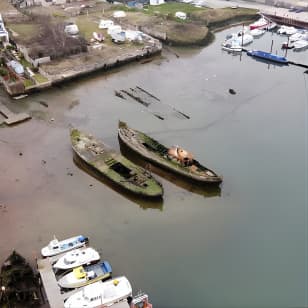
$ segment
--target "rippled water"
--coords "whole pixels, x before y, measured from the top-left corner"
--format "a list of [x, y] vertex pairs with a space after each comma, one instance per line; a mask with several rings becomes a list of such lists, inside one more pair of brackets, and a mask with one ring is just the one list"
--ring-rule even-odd
[[[115, 275], [124, 274], [131, 280], [134, 290], [142, 289], [149, 293], [156, 308], [241, 307], [307, 307], [308, 271], [307, 262], [307, 130], [308, 74], [304, 74], [305, 69], [293, 66], [285, 67], [263, 63], [245, 55], [233, 56], [220, 50], [220, 43], [231, 29], [216, 34], [216, 39], [207, 49], [177, 50], [179, 58], [169, 52], [147, 64], [130, 65], [105, 75], [99, 74], [33, 95], [23, 100], [9, 103], [11, 110], [32, 112], [32, 120], [14, 127], [0, 129], [0, 239], [1, 262], [13, 247], [30, 260], [39, 255], [39, 250], [56, 234], [60, 239], [80, 233], [89, 236], [91, 244], [102, 252], [102, 258], [111, 261]], [[223, 176], [225, 180], [219, 189], [202, 189], [161, 172], [157, 176], [164, 186], [165, 193], [163, 202], [157, 204], [135, 200], [96, 179], [76, 166], [73, 161], [68, 129], [70, 124], [92, 133], [119, 150], [117, 135], [118, 119], [125, 120], [132, 127], [145, 132], [167, 145], [179, 144], [193, 152], [197, 159]], [[167, 112], [164, 120], [160, 120], [141, 104], [116, 97], [113, 90], [125, 89], [139, 85], [161, 99], [162, 106], [172, 106], [191, 117], [184, 119]], [[273, 51], [283, 55], [279, 45], [286, 39], [266, 32], [264, 37], [254, 41], [251, 47], [269, 51], [273, 39]], [[308, 64], [308, 52], [288, 52], [288, 59]], [[236, 96], [229, 93], [230, 87], [236, 91]], [[48, 108], [43, 106], [40, 101], [48, 102]]]

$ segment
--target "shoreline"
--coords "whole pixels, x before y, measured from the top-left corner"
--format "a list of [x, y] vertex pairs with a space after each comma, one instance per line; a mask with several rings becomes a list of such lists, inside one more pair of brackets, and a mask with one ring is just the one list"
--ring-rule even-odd
[[[6, 92], [11, 96], [16, 96], [28, 94], [50, 88], [55, 85], [81, 77], [89, 75], [95, 72], [104, 71], [108, 71], [114, 68], [143, 59], [151, 58], [156, 55], [161, 54], [163, 45], [181, 47], [187, 48], [192, 47], [207, 47], [215, 38], [215, 33], [227, 28], [237, 25], [254, 21], [261, 14], [256, 11], [259, 9], [264, 9], [264, 4], [263, 6], [258, 3], [247, 3], [247, 7], [240, 7], [236, 5], [237, 9], [232, 9], [232, 5], [239, 2], [234, 1], [228, 2], [229, 7], [225, 7], [226, 3], [220, 0], [215, 4], [222, 8], [196, 11], [189, 14], [189, 22], [179, 22], [172, 20], [164, 19], [163, 15], [157, 16], [157, 21], [164, 21], [158, 26], [155, 24], [151, 27], [136, 22], [135, 26], [145, 33], [147, 40], [143, 43], [142, 48], [138, 48], [139, 46], [123, 45], [125, 47], [120, 47], [115, 45], [101, 44], [100, 50], [94, 50], [94, 47], [83, 53], [62, 58], [58, 60], [53, 60], [49, 63], [40, 65], [37, 71], [47, 80], [39, 83], [34, 80], [34, 84], [23, 88], [11, 87], [2, 77], [0, 81], [3, 85]], [[129, 11], [126, 25], [129, 29], [134, 24], [136, 15]], [[21, 52], [24, 47], [21, 44], [19, 49]], [[275, 11], [275, 7], [267, 6]], [[146, 17], [150, 22], [152, 17]]]

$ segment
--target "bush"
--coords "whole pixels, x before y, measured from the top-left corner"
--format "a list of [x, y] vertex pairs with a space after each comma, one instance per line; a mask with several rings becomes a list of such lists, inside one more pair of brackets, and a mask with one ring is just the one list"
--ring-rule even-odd
[[12, 50], [16, 48], [12, 45], [7, 45], [6, 48], [8, 50]]

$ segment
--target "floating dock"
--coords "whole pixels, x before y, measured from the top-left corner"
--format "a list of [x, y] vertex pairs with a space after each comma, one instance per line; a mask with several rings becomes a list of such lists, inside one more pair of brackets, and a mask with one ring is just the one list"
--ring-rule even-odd
[[[66, 252], [55, 256], [37, 260], [37, 268], [40, 275], [41, 279], [50, 308], [59, 308], [64, 307], [64, 301], [70, 296], [80, 290], [78, 288], [68, 292], [62, 293], [60, 287], [57, 282], [56, 275], [53, 269], [52, 265], [61, 257], [66, 254]], [[84, 247], [86, 246], [81, 246]]]
[[0, 119], [0, 124], [4, 123], [8, 125], [12, 125], [15, 124], [31, 119], [31, 116], [25, 113], [20, 113], [18, 114], [14, 113], [7, 108], [4, 104], [0, 102], [0, 115], [1, 113], [4, 117], [5, 118], [4, 121], [1, 121]]
[[58, 285], [54, 272], [53, 273], [51, 258], [47, 258], [45, 259], [41, 259], [37, 260], [37, 264], [38, 270], [40, 274], [42, 282], [50, 307], [51, 308], [57, 308], [64, 307], [64, 303], [62, 298], [61, 295], [60, 288]]
[[307, 13], [304, 13], [300, 15], [295, 13], [288, 12], [287, 14], [285, 10], [281, 11], [283, 10], [276, 9], [278, 10], [274, 12], [270, 11], [261, 11], [260, 14], [265, 16], [267, 18], [281, 25], [281, 24], [306, 29], [308, 29], [308, 24]]

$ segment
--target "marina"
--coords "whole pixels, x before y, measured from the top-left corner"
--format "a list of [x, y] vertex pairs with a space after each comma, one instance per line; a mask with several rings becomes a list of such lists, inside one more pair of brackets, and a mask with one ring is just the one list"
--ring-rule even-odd
[[[70, 307], [94, 307], [98, 304], [102, 304], [103, 299], [106, 306], [113, 308], [152, 308], [152, 306], [148, 300], [148, 295], [144, 293], [138, 293], [133, 297], [130, 283], [126, 277], [119, 277], [110, 279], [111, 277], [106, 276], [104, 280], [103, 278], [96, 280], [94, 279], [85, 287], [81, 285], [70, 291], [65, 288], [60, 288], [61, 280], [63, 280], [63, 274], [59, 275], [53, 268], [54, 263], [58, 262], [61, 258], [65, 257], [65, 253], [37, 260], [37, 267], [44, 289], [49, 307], [51, 308]], [[103, 286], [104, 290], [98, 297], [97, 291]], [[79, 302], [83, 296], [83, 294], [87, 294], [83, 300], [83, 304]], [[116, 296], [114, 293], [121, 292]], [[100, 302], [95, 304], [95, 300]], [[111, 270], [109, 263], [108, 268]], [[56, 280], [60, 277], [60, 281]], [[79, 292], [82, 296], [78, 296]], [[79, 268], [75, 268], [76, 271]], [[94, 268], [95, 265], [91, 267]], [[130, 304], [131, 301], [133, 305]]]
[[[96, 75], [60, 85], [45, 92], [36, 93], [12, 104], [14, 112], [28, 112], [33, 119], [20, 125], [0, 128], [0, 157], [1, 165], [0, 188], [0, 232], [5, 235], [0, 242], [1, 258], [13, 247], [17, 247], [30, 261], [37, 257], [37, 267], [42, 279], [49, 305], [53, 308], [63, 307], [64, 300], [78, 291], [61, 292], [53, 265], [63, 254], [43, 259], [39, 257], [42, 247], [48, 243], [56, 230], [59, 238], [68, 238], [70, 233], [87, 235], [95, 244], [97, 251], [112, 262], [112, 273], [114, 277], [128, 276], [133, 290], [146, 289], [153, 300], [153, 306], [160, 308], [199, 308], [201, 303], [208, 307], [253, 307], [300, 307], [307, 307], [307, 255], [306, 248], [307, 204], [306, 200], [307, 180], [307, 104], [308, 100], [306, 67], [307, 51], [281, 50], [286, 38], [268, 30], [259, 39], [255, 39], [248, 48], [287, 58], [288, 62], [301, 64], [285, 66], [275, 62], [257, 60], [244, 53], [229, 53], [221, 49], [221, 43], [229, 32], [240, 32], [242, 26], [216, 33], [216, 40], [206, 48], [164, 50], [163, 55], [144, 65], [129, 65], [120, 71], [116, 70], [105, 75]], [[113, 189], [77, 166], [72, 159], [73, 154], [68, 129], [73, 126], [94, 133], [119, 153], [118, 123], [120, 119], [164, 145], [179, 145], [193, 151], [198, 160], [223, 175], [223, 181], [215, 191], [199, 187], [159, 168], [157, 179], [164, 187], [164, 198], [158, 203], [149, 202]], [[114, 94], [121, 89], [135, 89], [136, 85], [155, 96], [151, 100], [144, 94], [126, 100]], [[148, 111], [156, 102], [174, 107], [173, 113], [169, 113], [162, 120]], [[112, 308], [129, 308], [128, 301], [113, 304]], [[190, 117], [175, 117], [175, 109]], [[136, 97], [150, 103], [149, 107], [137, 102]]]

